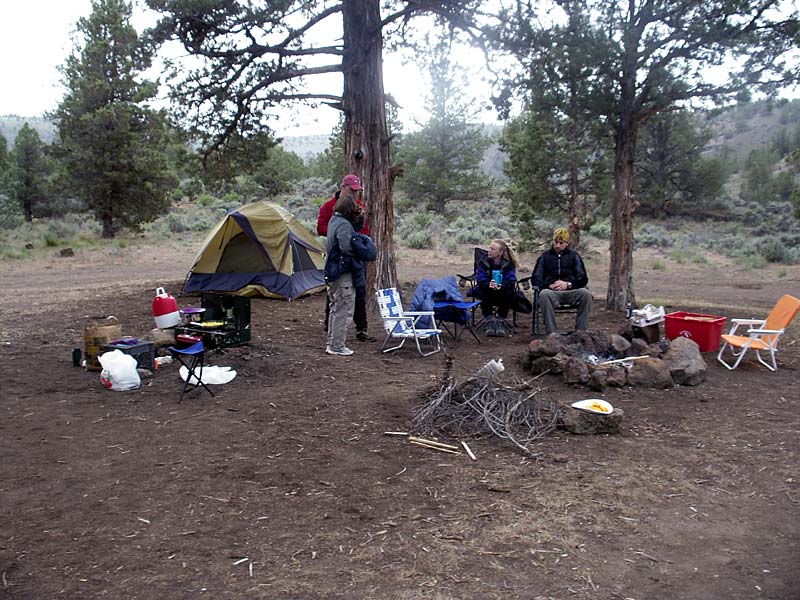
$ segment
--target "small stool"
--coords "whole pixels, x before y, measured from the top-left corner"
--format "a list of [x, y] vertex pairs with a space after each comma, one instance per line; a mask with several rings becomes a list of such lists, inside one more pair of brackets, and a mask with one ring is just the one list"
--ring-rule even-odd
[[[181, 391], [179, 402], [181, 402], [187, 386], [193, 377], [197, 379], [199, 385], [206, 389], [211, 396], [215, 395], [201, 380], [204, 363], [204, 347], [202, 341], [185, 348], [168, 347], [168, 349], [172, 356], [182, 365], [187, 368], [188, 372]], [[199, 375], [194, 372], [199, 368]], [[189, 364], [183, 361], [188, 360]]]

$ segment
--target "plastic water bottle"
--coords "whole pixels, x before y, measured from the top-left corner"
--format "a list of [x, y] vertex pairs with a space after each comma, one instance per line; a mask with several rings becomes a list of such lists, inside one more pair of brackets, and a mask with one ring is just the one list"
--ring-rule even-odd
[[483, 377], [494, 377], [500, 373], [504, 371], [504, 366], [502, 361], [502, 357], [497, 359], [493, 359], [488, 362], [476, 372], [476, 376]]
[[632, 317], [632, 305], [630, 301], [629, 301], [626, 306], [626, 318], [629, 319]]

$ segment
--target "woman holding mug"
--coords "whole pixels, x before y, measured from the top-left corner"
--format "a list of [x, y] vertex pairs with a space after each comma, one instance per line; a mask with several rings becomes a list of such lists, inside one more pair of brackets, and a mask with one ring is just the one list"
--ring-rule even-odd
[[491, 242], [486, 256], [477, 263], [475, 272], [477, 291], [475, 297], [481, 301], [481, 310], [485, 320], [486, 336], [504, 337], [509, 333], [506, 320], [509, 311], [515, 301], [518, 262], [515, 253], [504, 241], [496, 239]]

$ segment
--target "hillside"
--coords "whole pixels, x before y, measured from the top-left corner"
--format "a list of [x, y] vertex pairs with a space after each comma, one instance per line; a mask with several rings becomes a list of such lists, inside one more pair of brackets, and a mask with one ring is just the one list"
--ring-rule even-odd
[[9, 149], [13, 147], [17, 134], [26, 122], [38, 133], [42, 141], [46, 144], [51, 144], [56, 135], [55, 127], [52, 121], [44, 117], [22, 117], [15, 115], [2, 115], [0, 118], [0, 133], [4, 136], [7, 145]]

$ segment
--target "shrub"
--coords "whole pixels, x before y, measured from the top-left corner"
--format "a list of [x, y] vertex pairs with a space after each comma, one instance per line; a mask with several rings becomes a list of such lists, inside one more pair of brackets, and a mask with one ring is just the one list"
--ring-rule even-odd
[[429, 231], [417, 230], [406, 236], [404, 240], [407, 246], [414, 249], [429, 249], [433, 248], [433, 239], [431, 234]]
[[446, 236], [443, 242], [443, 246], [445, 250], [448, 254], [454, 255], [460, 253], [460, 247], [456, 239], [450, 236]]
[[652, 270], [664, 270], [666, 267], [665, 263], [659, 259], [655, 259], [651, 265]]
[[673, 245], [673, 240], [671, 235], [664, 227], [650, 223], [646, 223], [640, 227], [634, 236], [637, 244], [646, 247], [667, 247]]
[[611, 224], [609, 220], [601, 220], [592, 224], [589, 228], [589, 233], [592, 235], [601, 239], [609, 239], [611, 235]]

